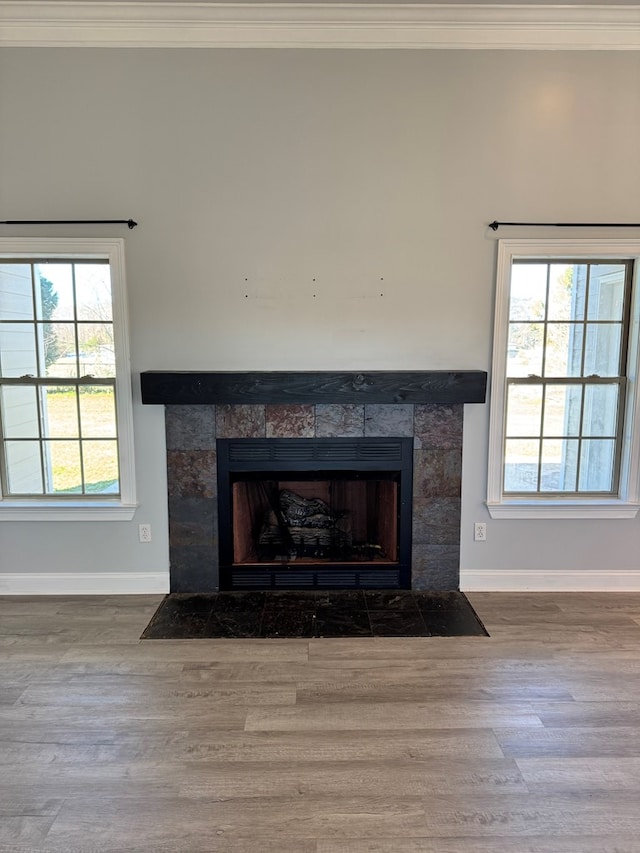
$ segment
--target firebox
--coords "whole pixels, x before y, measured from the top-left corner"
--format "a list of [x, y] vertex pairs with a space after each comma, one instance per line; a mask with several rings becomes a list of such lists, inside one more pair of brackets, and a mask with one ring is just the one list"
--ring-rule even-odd
[[267, 439], [217, 439], [220, 588], [228, 590], [248, 589], [411, 588], [411, 543], [413, 438], [371, 438]]

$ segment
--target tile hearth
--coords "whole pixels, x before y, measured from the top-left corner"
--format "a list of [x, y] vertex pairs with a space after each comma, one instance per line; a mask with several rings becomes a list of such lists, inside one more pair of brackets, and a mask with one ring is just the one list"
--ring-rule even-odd
[[210, 595], [169, 594], [163, 601], [140, 639], [174, 639], [383, 637], [489, 636], [463, 593], [456, 592], [430, 593], [405, 591], [351, 590], [336, 592], [229, 592]]

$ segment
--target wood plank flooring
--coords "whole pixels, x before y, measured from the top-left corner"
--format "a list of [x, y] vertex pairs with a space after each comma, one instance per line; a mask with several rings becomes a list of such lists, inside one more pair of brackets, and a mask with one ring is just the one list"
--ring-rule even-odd
[[468, 595], [491, 637], [197, 640], [139, 641], [162, 596], [0, 598], [0, 853], [398, 853], [640, 853], [640, 594], [482, 594]]

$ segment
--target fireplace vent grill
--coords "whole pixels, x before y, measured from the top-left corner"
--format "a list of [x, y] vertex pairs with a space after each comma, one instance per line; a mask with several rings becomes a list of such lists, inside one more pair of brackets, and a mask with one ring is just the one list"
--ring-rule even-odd
[[317, 578], [317, 584], [318, 588], [353, 588], [357, 586], [357, 572], [334, 572], [328, 571], [325, 573], [318, 573]]
[[397, 589], [401, 588], [400, 578], [400, 574], [398, 570], [393, 569], [389, 570], [383, 570], [372, 572], [359, 572], [359, 586], [362, 588], [375, 589], [380, 588]]
[[394, 589], [402, 588], [399, 569], [368, 571], [348, 570], [343, 568], [337, 571], [287, 571], [269, 570], [254, 572], [244, 569], [231, 572], [231, 581], [234, 589], [362, 589], [377, 589], [381, 588]]
[[265, 576], [264, 572], [255, 573], [244, 571], [232, 573], [232, 581], [234, 589], [248, 588], [249, 589], [264, 588], [265, 582]]
[[402, 462], [405, 443], [395, 438], [349, 439], [331, 438], [329, 439], [281, 439], [228, 440], [227, 447], [229, 463], [285, 463], [360, 462], [373, 461]]
[[315, 585], [314, 573], [294, 572], [273, 572], [273, 584], [275, 588], [285, 589], [295, 587], [304, 587], [313, 588]]

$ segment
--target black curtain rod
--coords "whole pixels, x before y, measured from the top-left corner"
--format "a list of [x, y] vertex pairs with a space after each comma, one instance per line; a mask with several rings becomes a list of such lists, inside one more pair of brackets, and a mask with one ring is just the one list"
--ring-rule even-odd
[[130, 218], [128, 219], [100, 220], [14, 220], [0, 221], [0, 225], [71, 225], [94, 224], [126, 224], [130, 230], [135, 228], [138, 223]]
[[488, 225], [493, 231], [497, 231], [500, 226], [533, 227], [551, 227], [602, 228], [636, 228], [640, 227], [640, 223], [587, 223], [583, 222], [569, 223], [552, 223], [530, 222], [503, 222], [495, 220]]

